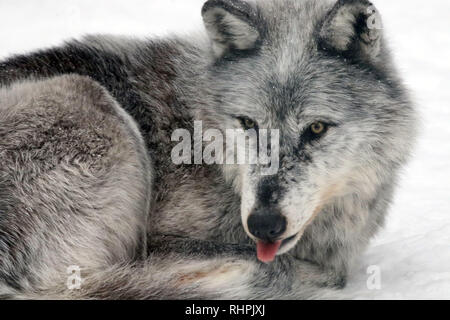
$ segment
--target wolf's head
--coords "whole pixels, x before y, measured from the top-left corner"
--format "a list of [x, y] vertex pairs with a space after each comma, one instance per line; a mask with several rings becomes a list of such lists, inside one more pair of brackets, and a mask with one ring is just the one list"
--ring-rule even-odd
[[371, 199], [379, 186], [393, 175], [408, 153], [414, 126], [414, 113], [393, 68], [383, 37], [379, 15], [368, 0], [340, 0], [336, 2], [309, 0], [260, 0], [252, 2], [237, 0], [210, 0], [204, 5], [202, 13], [205, 25], [211, 40], [211, 62], [208, 75], [215, 105], [204, 110], [204, 119], [221, 130], [236, 128], [251, 129], [279, 129], [279, 168], [274, 175], [261, 175], [261, 165], [224, 166], [224, 174], [235, 186], [242, 199], [241, 210], [243, 226], [250, 237], [258, 243], [259, 260], [270, 261], [275, 256], [293, 248], [306, 228], [325, 205], [342, 197], [351, 194], [362, 199]]

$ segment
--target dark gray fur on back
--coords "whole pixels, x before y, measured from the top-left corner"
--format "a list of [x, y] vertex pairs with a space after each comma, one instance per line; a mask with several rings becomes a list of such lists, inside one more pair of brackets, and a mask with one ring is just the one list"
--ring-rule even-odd
[[[0, 296], [18, 298], [54, 297], [58, 298], [147, 299], [176, 298], [273, 298], [277, 299], [325, 297], [331, 291], [344, 285], [353, 262], [383, 223], [393, 192], [399, 169], [408, 157], [415, 133], [415, 112], [393, 66], [381, 31], [366, 28], [368, 1], [263, 0], [254, 2], [235, 0], [209, 0], [202, 11], [207, 31], [189, 39], [176, 37], [142, 40], [108, 36], [89, 36], [80, 41], [71, 41], [60, 47], [12, 57], [0, 63]], [[172, 131], [181, 128], [193, 131], [193, 120], [202, 120], [204, 128], [240, 128], [235, 115], [250, 116], [263, 127], [280, 129], [280, 170], [271, 181], [234, 166], [176, 165], [171, 161]], [[260, 200], [257, 196], [269, 181], [275, 186], [277, 201], [289, 220], [292, 231], [302, 228], [297, 244], [269, 265], [256, 260], [253, 243], [241, 221]], [[304, 143], [302, 131], [317, 116], [337, 124], [322, 142]], [[80, 265], [84, 281], [80, 290], [68, 290], [66, 267]]]

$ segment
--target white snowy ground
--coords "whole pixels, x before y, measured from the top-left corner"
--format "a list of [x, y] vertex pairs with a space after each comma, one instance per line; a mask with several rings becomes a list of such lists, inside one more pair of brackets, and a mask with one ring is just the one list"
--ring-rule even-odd
[[[373, 0], [383, 16], [385, 28], [398, 64], [422, 114], [423, 129], [413, 160], [404, 172], [403, 178], [385, 230], [374, 240], [351, 277], [348, 286], [338, 297], [353, 299], [450, 299], [450, 77], [450, 0]], [[49, 0], [0, 0], [0, 59], [9, 55], [60, 43], [64, 39], [87, 33], [99, 33], [128, 34], [137, 36], [162, 35], [172, 32], [187, 32], [201, 27], [200, 10], [203, 0], [130, 0], [126, 1], [110, 0], [71, 0], [67, 1]], [[370, 265], [380, 269], [381, 281], [381, 290], [369, 290], [366, 284], [368, 278], [367, 269]]]

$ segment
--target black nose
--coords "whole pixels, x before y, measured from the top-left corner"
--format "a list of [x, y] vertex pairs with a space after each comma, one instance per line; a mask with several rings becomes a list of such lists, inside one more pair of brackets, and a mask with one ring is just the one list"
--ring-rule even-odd
[[278, 212], [273, 210], [265, 209], [261, 209], [259, 210], [255, 210], [249, 217], [247, 222], [248, 224], [248, 228], [250, 233], [259, 239], [269, 242], [273, 242], [279, 238], [286, 230], [286, 225], [287, 225], [285, 217]]

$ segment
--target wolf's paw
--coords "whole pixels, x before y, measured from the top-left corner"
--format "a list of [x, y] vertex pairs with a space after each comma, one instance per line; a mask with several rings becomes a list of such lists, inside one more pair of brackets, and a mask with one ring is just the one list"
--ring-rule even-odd
[[330, 288], [339, 290], [345, 288], [345, 287], [347, 283], [347, 276], [345, 275], [339, 274], [334, 271], [328, 271], [327, 274], [327, 279], [320, 284], [320, 286], [326, 288]]

